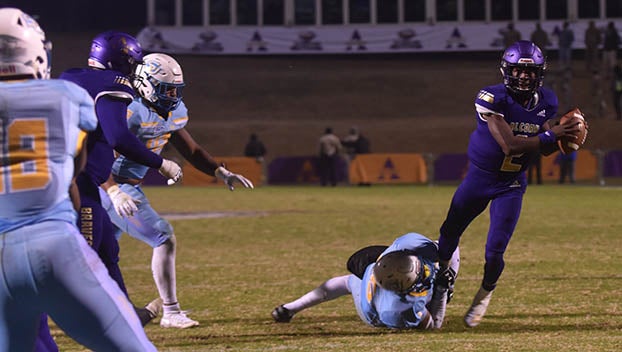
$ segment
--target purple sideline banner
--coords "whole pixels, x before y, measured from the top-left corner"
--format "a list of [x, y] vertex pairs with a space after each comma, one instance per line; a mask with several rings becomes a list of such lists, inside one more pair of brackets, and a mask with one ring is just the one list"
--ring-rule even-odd
[[605, 154], [603, 162], [603, 177], [622, 177], [622, 151], [618, 150], [613, 150], [615, 151], [610, 151]]
[[466, 173], [468, 165], [468, 158], [466, 154], [462, 153], [456, 154], [440, 154], [434, 161], [434, 181], [451, 181], [462, 180]]
[[[319, 158], [315, 156], [295, 156], [293, 157], [283, 157], [275, 158], [268, 166], [268, 176], [267, 178], [268, 184], [320, 184], [318, 166]], [[337, 181], [340, 183], [347, 182], [347, 165], [344, 159], [339, 159], [337, 167]]]

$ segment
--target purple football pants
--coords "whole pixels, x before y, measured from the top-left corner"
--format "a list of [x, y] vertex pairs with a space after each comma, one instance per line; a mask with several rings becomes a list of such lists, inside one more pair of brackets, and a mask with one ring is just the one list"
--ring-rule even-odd
[[101, 204], [98, 186], [93, 184], [89, 177], [83, 173], [78, 177], [77, 181], [81, 199], [81, 207], [78, 216], [78, 228], [89, 244], [96, 252], [108, 270], [110, 276], [116, 281], [123, 292], [128, 296], [127, 290], [118, 264], [119, 260], [119, 245], [116, 236], [116, 228], [110, 219], [106, 211]]
[[485, 288], [490, 289], [494, 288], [504, 268], [504, 261], [503, 256], [514, 231], [520, 215], [523, 197], [526, 187], [526, 177], [524, 172], [510, 177], [482, 170], [471, 164], [465, 178], [454, 194], [446, 219], [440, 228], [439, 247], [439, 256], [441, 260], [449, 260], [457, 247], [461, 236], [471, 222], [490, 205], [490, 222], [485, 250], [485, 260], [483, 284]]

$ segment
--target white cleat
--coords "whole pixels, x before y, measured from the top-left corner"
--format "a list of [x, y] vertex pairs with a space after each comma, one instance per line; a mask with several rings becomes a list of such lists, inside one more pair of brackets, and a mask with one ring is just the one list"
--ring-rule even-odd
[[474, 298], [472, 303], [464, 318], [465, 326], [472, 327], [476, 327], [480, 323], [483, 318], [485, 314], [491, 298], [493, 291], [488, 291], [481, 287], [477, 293]]
[[174, 312], [164, 313], [164, 314], [160, 321], [160, 326], [166, 328], [173, 328], [184, 329], [200, 325], [199, 322], [192, 319], [186, 316], [185, 312], [180, 311], [178, 312]]

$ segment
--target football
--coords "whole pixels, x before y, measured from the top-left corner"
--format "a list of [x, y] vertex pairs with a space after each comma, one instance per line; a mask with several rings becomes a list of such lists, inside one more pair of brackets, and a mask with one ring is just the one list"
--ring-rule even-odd
[[560, 120], [560, 124], [563, 124], [567, 121], [577, 122], [578, 124], [579, 130], [576, 135], [578, 138], [574, 139], [567, 137], [563, 137], [558, 140], [558, 146], [560, 150], [563, 154], [568, 154], [572, 152], [580, 149], [584, 144], [586, 140], [588, 131], [585, 120], [584, 114], [577, 108], [576, 108], [563, 115]]

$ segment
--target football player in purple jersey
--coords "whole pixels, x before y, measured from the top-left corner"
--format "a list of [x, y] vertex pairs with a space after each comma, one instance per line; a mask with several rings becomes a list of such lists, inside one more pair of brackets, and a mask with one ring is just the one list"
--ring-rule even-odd
[[546, 60], [540, 49], [533, 42], [521, 40], [508, 47], [503, 54], [500, 68], [504, 83], [486, 87], [479, 91], [475, 100], [475, 118], [477, 125], [470, 137], [468, 148], [469, 168], [466, 176], [455, 192], [447, 216], [440, 229], [439, 246], [439, 262], [441, 267], [435, 288], [436, 296], [442, 299], [444, 291], [454, 283], [455, 275], [447, 264], [457, 246], [461, 236], [469, 224], [490, 205], [490, 222], [485, 249], [485, 263], [482, 284], [464, 318], [465, 324], [470, 327], [476, 327], [483, 317], [504, 266], [503, 256], [518, 221], [527, 182], [525, 172], [535, 153], [550, 154], [557, 150], [556, 141], [561, 137], [574, 135], [578, 130], [576, 123], [560, 125], [556, 116], [558, 108], [558, 100], [554, 92], [542, 86], [546, 67]]
[[[110, 175], [115, 151], [144, 165], [157, 169], [174, 183], [181, 179], [182, 173], [179, 165], [162, 157], [146, 148], [128, 129], [126, 121], [127, 106], [131, 103], [135, 95], [131, 80], [135, 67], [142, 62], [143, 54], [140, 44], [134, 37], [122, 32], [108, 31], [96, 36], [92, 42], [87, 68], [72, 68], [62, 73], [59, 78], [73, 82], [86, 89], [95, 101], [95, 109], [98, 120], [98, 128], [89, 134], [87, 145], [88, 157], [84, 171], [78, 175], [77, 180], [81, 204], [78, 219], [78, 224], [81, 232], [106, 265], [111, 276], [127, 295], [127, 291], [118, 264], [119, 248], [115, 233], [115, 229], [105, 209], [102, 209], [98, 186], [105, 187], [117, 211], [123, 216], [129, 216], [137, 209], [133, 199], [121, 191], [117, 185], [108, 186], [107, 181]], [[145, 323], [146, 317], [141, 316], [141, 320]]]

